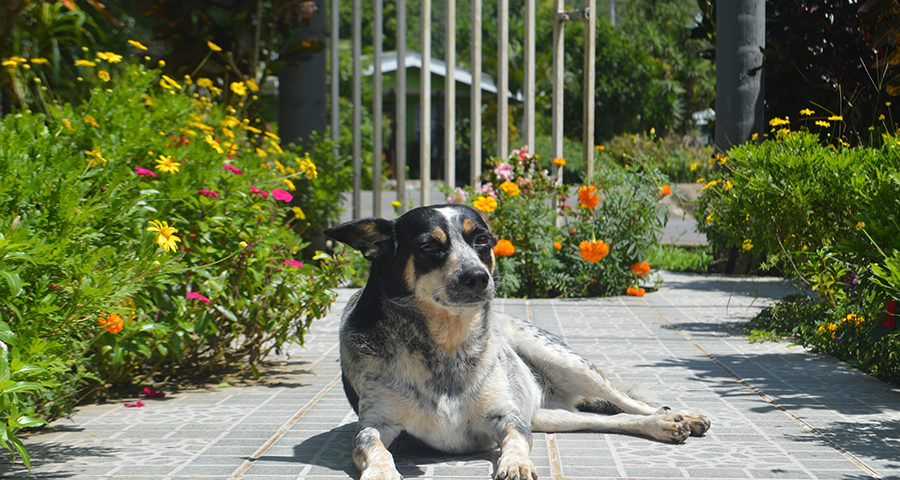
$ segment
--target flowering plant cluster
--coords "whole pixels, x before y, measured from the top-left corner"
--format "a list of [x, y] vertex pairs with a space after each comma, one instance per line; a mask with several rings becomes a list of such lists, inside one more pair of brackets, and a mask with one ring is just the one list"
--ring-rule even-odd
[[[560, 185], [555, 174], [543, 168], [537, 158], [523, 146], [504, 159], [492, 159], [479, 187], [458, 188], [446, 192], [450, 203], [467, 203], [487, 215], [498, 241], [495, 251], [500, 277], [498, 293], [504, 296], [526, 296], [530, 297], [618, 295], [625, 294], [644, 295], [638, 283], [648, 281], [647, 274], [651, 269], [645, 258], [665, 220], [664, 212], [657, 203], [664, 194], [664, 179], [655, 171], [602, 166], [589, 184], [576, 186]], [[554, 172], [563, 167], [566, 160], [559, 158], [553, 161]]]
[[[698, 223], [719, 253], [730, 252], [735, 262], [775, 269], [804, 288], [815, 292], [815, 300], [790, 299], [758, 322], [763, 328], [798, 336], [803, 344], [837, 355], [849, 362], [885, 378], [900, 379], [900, 337], [892, 307], [900, 297], [900, 239], [896, 214], [900, 209], [900, 137], [884, 133], [875, 146], [850, 146], [838, 136], [833, 142], [822, 143], [822, 135], [805, 129], [791, 130], [792, 121], [784, 117], [771, 120], [771, 133], [719, 156], [719, 167], [700, 180], [703, 184]], [[817, 119], [812, 108], [798, 113], [809, 129], [830, 128], [842, 121], [838, 116]], [[815, 127], [813, 122], [830, 122], [829, 126]]]
[[[186, 76], [177, 80], [141, 64], [142, 46], [136, 41], [127, 48], [132, 53], [87, 52], [76, 66], [90, 95], [84, 103], [46, 103], [46, 114], [23, 110], [0, 118], [0, 278], [0, 338], [12, 381], [28, 382], [14, 409], [0, 409], [0, 439], [16, 439], [11, 414], [42, 416], [47, 420], [69, 413], [79, 399], [122, 392], [175, 376], [202, 376], [221, 366], [239, 364], [255, 373], [265, 355], [292, 340], [301, 341], [312, 321], [325, 315], [342, 274], [340, 263], [323, 253], [301, 256], [307, 244], [298, 233], [325, 221], [321, 216], [319, 187], [321, 156], [330, 146], [311, 152], [284, 150], [277, 135], [241, 112], [256, 88], [251, 80], [223, 85], [212, 79]], [[4, 67], [13, 75], [30, 75], [19, 60], [4, 60]], [[1, 440], [0, 444], [26, 458], [13, 441]], [[224, 103], [224, 89], [229, 87], [234, 104]]]

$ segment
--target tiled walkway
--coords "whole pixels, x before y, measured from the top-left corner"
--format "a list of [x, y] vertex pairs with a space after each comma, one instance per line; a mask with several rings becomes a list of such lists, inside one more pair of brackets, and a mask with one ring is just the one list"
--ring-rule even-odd
[[[577, 300], [500, 300], [495, 308], [524, 316], [558, 334], [600, 366], [613, 379], [639, 388], [663, 405], [705, 413], [714, 423], [708, 435], [673, 446], [635, 437], [592, 433], [536, 434], [532, 454], [542, 479], [671, 478], [744, 478], [837, 479], [900, 478], [900, 391], [827, 357], [810, 354], [787, 343], [750, 344], [744, 337], [742, 323], [789, 290], [779, 279], [702, 276], [665, 273], [663, 289], [640, 298], [625, 297]], [[357, 479], [348, 449], [356, 421], [340, 386], [337, 345], [338, 313], [351, 292], [343, 290], [335, 313], [313, 325], [305, 348], [296, 348], [276, 364], [263, 383], [176, 393], [160, 400], [144, 399], [144, 408], [126, 408], [120, 403], [84, 406], [69, 420], [61, 420], [25, 441], [34, 460], [31, 476], [20, 466], [0, 462], [0, 478], [34, 479]], [[395, 456], [405, 478], [489, 479], [497, 452], [466, 456], [450, 456], [405, 448]]]

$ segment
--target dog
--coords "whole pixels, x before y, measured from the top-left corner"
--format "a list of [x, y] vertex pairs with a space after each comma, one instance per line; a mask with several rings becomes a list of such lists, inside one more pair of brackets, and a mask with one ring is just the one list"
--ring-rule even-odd
[[465, 453], [501, 447], [493, 478], [500, 480], [537, 480], [537, 474], [530, 456], [532, 432], [598, 431], [638, 435], [665, 442], [682, 443], [690, 436], [703, 436], [711, 425], [703, 415], [652, 407], [621, 392], [590, 361], [567, 346], [560, 338], [526, 321], [490, 311], [496, 281], [495, 238], [481, 213], [467, 206], [452, 204], [415, 208], [394, 220], [371, 218], [348, 222], [326, 230], [324, 235], [359, 250], [372, 264], [366, 285], [351, 298], [342, 316], [340, 332], [340, 357], [345, 394], [359, 418], [351, 455], [363, 479], [401, 479], [388, 448], [402, 432], [438, 450], [450, 453]]

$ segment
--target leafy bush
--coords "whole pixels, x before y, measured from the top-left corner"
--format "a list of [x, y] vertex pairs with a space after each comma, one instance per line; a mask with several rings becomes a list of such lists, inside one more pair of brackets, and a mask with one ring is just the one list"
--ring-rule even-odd
[[[49, 115], [22, 111], [0, 119], [0, 267], [0, 318], [10, 329], [0, 337], [8, 346], [10, 380], [0, 380], [0, 400], [15, 407], [0, 409], [0, 423], [8, 424], [4, 445], [26, 458], [15, 439], [16, 415], [41, 416], [47, 421], [70, 412], [78, 401], [88, 396], [102, 397], [146, 383], [162, 381], [173, 376], [207, 376], [215, 368], [239, 363], [254, 373], [266, 353], [293, 339], [301, 341], [312, 320], [323, 316], [333, 300], [342, 267], [323, 253], [305, 259], [298, 256], [306, 244], [297, 233], [336, 215], [337, 204], [324, 205], [334, 192], [319, 193], [320, 168], [330, 144], [311, 152], [282, 151], [278, 137], [240, 114], [251, 84], [229, 84], [230, 92], [240, 100], [235, 106], [218, 103], [225, 86], [203, 78], [173, 79], [110, 52], [98, 52], [79, 66], [89, 97], [85, 104], [47, 104]], [[32, 382], [10, 396], [5, 382]], [[13, 75], [31, 74], [15, 62]]]
[[603, 151], [621, 165], [628, 165], [638, 163], [648, 163], [657, 168], [673, 182], [689, 183], [704, 175], [709, 166], [714, 160], [713, 147], [699, 137], [668, 135], [662, 137], [655, 135], [655, 131], [651, 129], [649, 133], [627, 134], [616, 136], [608, 142]]
[[[795, 132], [783, 128], [760, 143], [749, 143], [732, 149], [722, 161], [722, 168], [705, 180], [699, 216], [700, 226], [718, 251], [730, 249], [742, 252], [743, 256], [763, 261], [763, 266], [777, 267], [788, 277], [815, 292], [821, 315], [803, 316], [790, 330], [801, 337], [802, 342], [841, 356], [880, 375], [897, 379], [896, 359], [900, 354], [900, 338], [888, 303], [897, 300], [900, 287], [895, 251], [900, 250], [897, 213], [900, 207], [900, 138], [886, 134], [879, 148], [822, 145], [817, 135], [805, 131]], [[865, 321], [846, 321], [851, 314]]]
[[[487, 213], [494, 232], [501, 241], [495, 251], [500, 278], [497, 294], [504, 296], [548, 297], [563, 296], [600, 296], [621, 294], [644, 279], [650, 268], [641, 266], [650, 247], [654, 245], [665, 218], [658, 202], [664, 178], [655, 171], [601, 167], [589, 185], [581, 186], [577, 193], [557, 184], [555, 177], [540, 167], [540, 161], [523, 149], [514, 152], [508, 159], [492, 159], [481, 187], [455, 190], [448, 195], [448, 201], [466, 203]], [[557, 216], [562, 220], [557, 227]]]

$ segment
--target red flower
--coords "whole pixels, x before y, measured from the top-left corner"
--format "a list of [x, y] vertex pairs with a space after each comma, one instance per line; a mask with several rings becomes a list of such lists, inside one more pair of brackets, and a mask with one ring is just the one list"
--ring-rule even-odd
[[881, 324], [882, 327], [892, 330], [896, 327], [896, 318], [897, 312], [896, 305], [896, 301], [891, 300], [886, 302], [887, 314], [885, 320]]
[[138, 175], [145, 176], [156, 177], [157, 175], [152, 171], [139, 167], [135, 167], [134, 170]]
[[263, 198], [267, 198], [269, 194], [265, 191], [257, 188], [251, 185], [250, 187], [251, 193], [258, 194], [262, 196]]
[[158, 392], [149, 387], [144, 387], [142, 391], [143, 391], [143, 394], [149, 398], [161, 398], [166, 396], [166, 394], [162, 392]]
[[210, 299], [198, 293], [194, 292], [188, 292], [186, 295], [188, 298], [195, 299], [202, 301], [208, 304], [210, 303]]
[[292, 194], [284, 190], [280, 189], [275, 189], [270, 192], [275, 199], [284, 201], [285, 202], [291, 202], [293, 198]]
[[219, 196], [217, 193], [211, 190], [203, 189], [201, 189], [197, 191], [198, 195], [205, 196], [213, 198], [218, 198]]
[[291, 260], [286, 260], [281, 264], [299, 268], [303, 267], [303, 263], [298, 261], [294, 259], [289, 259]]
[[144, 403], [140, 401], [138, 401], [134, 403], [124, 403], [124, 406], [128, 408], [143, 407], [144, 405]]
[[229, 164], [225, 164], [221, 167], [232, 172], [237, 175], [242, 175], [243, 171], [240, 169]]

